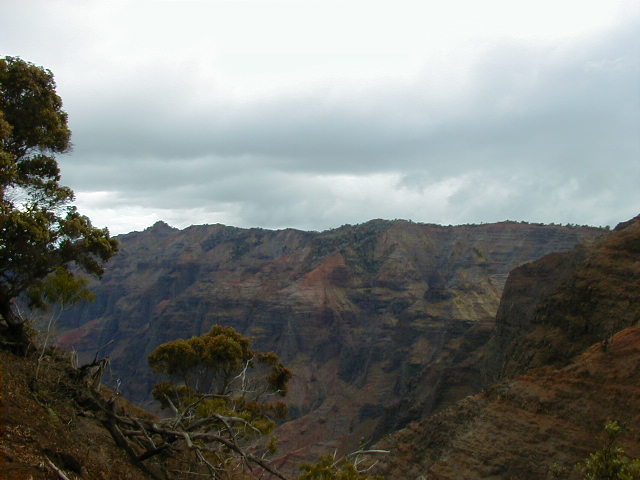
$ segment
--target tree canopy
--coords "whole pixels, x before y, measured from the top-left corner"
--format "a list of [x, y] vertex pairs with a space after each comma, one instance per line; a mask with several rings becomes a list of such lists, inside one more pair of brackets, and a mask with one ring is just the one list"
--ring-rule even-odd
[[[42, 307], [45, 301], [56, 300], [47, 286], [55, 277], [68, 278], [80, 271], [99, 277], [103, 272], [103, 265], [117, 250], [117, 242], [111, 238], [107, 229], [94, 228], [87, 217], [80, 214], [73, 204], [74, 194], [71, 189], [60, 184], [61, 177], [56, 155], [69, 152], [71, 133], [67, 124], [67, 114], [62, 109], [62, 100], [57, 94], [53, 75], [50, 71], [16, 57], [0, 58], [0, 313], [11, 334], [19, 336], [23, 334], [22, 321], [15, 313], [13, 305], [16, 298], [26, 294], [31, 305]], [[83, 288], [84, 282], [67, 282], [70, 288]]]
[[154, 387], [153, 394], [164, 408], [189, 409], [189, 404], [198, 403], [196, 413], [201, 417], [218, 410], [243, 415], [249, 421], [259, 421], [271, 416], [280, 417], [287, 413], [283, 403], [269, 399], [285, 396], [291, 373], [273, 352], [260, 352], [251, 349], [250, 340], [231, 327], [215, 325], [206, 334], [186, 340], [178, 339], [158, 346], [149, 357], [149, 363], [154, 371], [169, 377], [170, 381], [161, 382]]
[[[209, 446], [192, 447], [200, 460], [205, 451], [216, 464], [235, 465], [240, 469], [252, 462], [281, 478], [268, 464], [247, 453], [245, 449], [251, 441], [272, 431], [277, 421], [286, 417], [288, 407], [278, 399], [286, 395], [291, 372], [284, 367], [275, 353], [252, 350], [249, 339], [230, 327], [215, 325], [206, 334], [188, 339], [178, 339], [158, 346], [148, 358], [153, 371], [170, 379], [156, 384], [153, 389], [153, 395], [165, 409], [172, 410], [175, 416], [174, 428], [182, 429], [188, 437], [207, 438], [212, 442]], [[275, 439], [266, 446], [268, 452], [275, 452]]]

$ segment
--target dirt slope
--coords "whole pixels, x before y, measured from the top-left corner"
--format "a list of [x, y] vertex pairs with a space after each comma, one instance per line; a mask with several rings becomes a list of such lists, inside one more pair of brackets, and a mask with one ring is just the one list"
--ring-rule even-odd
[[511, 479], [532, 480], [553, 478], [550, 471], [555, 465], [564, 468], [567, 474], [561, 478], [581, 478], [572, 467], [601, 445], [600, 433], [606, 420], [617, 419], [629, 427], [630, 433], [621, 439], [629, 455], [640, 456], [640, 440], [637, 435], [640, 416], [640, 327], [635, 326], [617, 333], [605, 351], [601, 343], [594, 345], [568, 365], [560, 369], [545, 367], [497, 384], [480, 394], [466, 399], [434, 417], [412, 424], [381, 442], [378, 446], [391, 449], [392, 455], [383, 458], [377, 470], [389, 478], [412, 480], [422, 478], [443, 480], [484, 479]]
[[[100, 412], [93, 409], [93, 403], [85, 385], [80, 381], [76, 370], [71, 369], [68, 356], [56, 354], [47, 356], [41, 364], [36, 381], [35, 373], [38, 368], [37, 357], [16, 356], [5, 350], [0, 350], [0, 480], [34, 480], [59, 479], [49, 461], [66, 474], [69, 479], [114, 480], [141, 480], [153, 478], [130, 462], [125, 452], [116, 446], [111, 435], [101, 422]], [[147, 413], [120, 399], [117, 408], [125, 408], [139, 417], [149, 417]], [[111, 391], [103, 390], [103, 395], [112, 395]], [[149, 468], [154, 468], [152, 461]]]

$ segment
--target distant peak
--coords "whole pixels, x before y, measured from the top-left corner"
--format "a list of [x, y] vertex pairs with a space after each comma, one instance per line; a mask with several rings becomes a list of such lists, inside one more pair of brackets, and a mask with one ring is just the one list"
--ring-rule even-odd
[[624, 222], [619, 223], [615, 228], [614, 231], [619, 231], [624, 229], [637, 222], [640, 222], [640, 215], [637, 215], [637, 216], [631, 219]]
[[149, 227], [144, 231], [157, 231], [155, 232], [162, 231], [172, 231], [177, 230], [176, 228], [172, 227], [165, 222], [161, 220], [159, 220], [150, 227]]

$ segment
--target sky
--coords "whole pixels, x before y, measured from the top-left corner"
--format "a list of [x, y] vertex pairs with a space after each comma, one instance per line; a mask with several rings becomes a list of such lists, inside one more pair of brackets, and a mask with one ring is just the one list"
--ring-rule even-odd
[[74, 189], [79, 210], [113, 235], [146, 228], [161, 219], [180, 229], [193, 224], [218, 223], [242, 227], [325, 229], [381, 218], [444, 224], [482, 223], [507, 220], [611, 226], [640, 214], [640, 3], [635, 0], [393, 0], [234, 0], [182, 1], [2, 0], [0, 7], [0, 56], [17, 56], [53, 71], [73, 133], [73, 151], [59, 158], [65, 184]]

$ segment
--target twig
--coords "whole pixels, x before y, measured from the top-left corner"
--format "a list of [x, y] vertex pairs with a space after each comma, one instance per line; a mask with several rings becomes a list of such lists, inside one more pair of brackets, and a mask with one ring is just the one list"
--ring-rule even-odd
[[206, 459], [200, 450], [201, 449], [197, 449], [196, 451], [197, 457], [198, 455], [199, 460], [206, 464], [212, 477], [217, 480], [219, 477], [217, 473], [217, 469]]
[[104, 345], [97, 350], [93, 361], [94, 364], [97, 363], [98, 356], [102, 351], [115, 342], [115, 339], [112, 339]]
[[70, 480], [63, 472], [63, 471], [58, 468], [46, 455], [45, 458], [49, 466], [53, 469], [60, 479], [61, 480]]
[[359, 455], [372, 454], [388, 454], [391, 452], [388, 450], [382, 450], [372, 449], [370, 450], [360, 450], [352, 452], [346, 455], [347, 457]]

